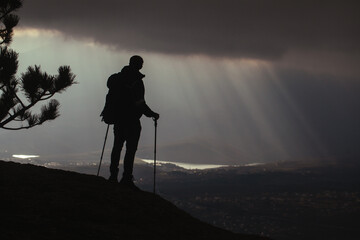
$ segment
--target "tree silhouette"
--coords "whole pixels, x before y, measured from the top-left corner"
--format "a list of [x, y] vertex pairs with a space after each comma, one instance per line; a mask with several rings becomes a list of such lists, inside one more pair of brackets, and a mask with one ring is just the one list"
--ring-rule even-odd
[[[18, 66], [18, 54], [7, 46], [11, 43], [13, 32], [13, 28], [19, 23], [19, 17], [13, 13], [22, 6], [22, 0], [0, 0], [0, 128], [11, 130], [27, 129], [43, 123], [48, 120], [52, 120], [59, 116], [59, 102], [54, 99], [49, 100], [57, 93], [61, 93], [73, 84], [75, 84], [75, 76], [71, 71], [70, 66], [63, 66], [59, 67], [57, 75], [49, 75], [45, 72], [41, 71], [40, 66], [29, 67], [25, 73], [21, 74], [21, 78], [16, 78]], [[41, 108], [39, 113], [32, 113], [31, 110], [35, 105], [42, 101], [48, 102]]]

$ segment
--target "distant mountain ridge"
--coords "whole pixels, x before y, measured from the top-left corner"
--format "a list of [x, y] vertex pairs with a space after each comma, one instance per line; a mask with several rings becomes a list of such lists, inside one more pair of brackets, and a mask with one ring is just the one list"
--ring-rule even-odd
[[2, 228], [0, 234], [1, 239], [120, 239], [241, 239], [245, 240], [256, 239], [267, 239], [262, 237], [236, 234], [206, 224], [192, 217], [169, 202], [154, 194], [141, 191], [132, 191], [122, 188], [117, 184], [112, 184], [100, 177], [53, 169], [26, 164], [0, 161], [0, 178], [1, 202], [0, 207]]

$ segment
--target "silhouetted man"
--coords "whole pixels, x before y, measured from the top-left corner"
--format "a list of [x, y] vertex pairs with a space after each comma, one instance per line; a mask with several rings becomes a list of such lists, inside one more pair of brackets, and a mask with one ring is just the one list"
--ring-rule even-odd
[[117, 182], [117, 178], [119, 170], [119, 163], [121, 151], [125, 141], [126, 143], [126, 151], [124, 159], [124, 172], [120, 184], [132, 188], [137, 189], [133, 182], [133, 167], [135, 155], [137, 149], [141, 131], [140, 119], [143, 114], [148, 117], [153, 117], [156, 121], [159, 117], [159, 114], [152, 111], [146, 103], [144, 97], [145, 92], [143, 80], [142, 80], [145, 76], [139, 71], [143, 65], [143, 59], [139, 56], [132, 56], [130, 59], [129, 65], [124, 67], [118, 75], [119, 77], [109, 80], [108, 85], [110, 91], [115, 91], [117, 98], [117, 108], [118, 110], [115, 124], [114, 125], [114, 143], [111, 155], [111, 160], [110, 171], [111, 175], [109, 179], [111, 181]]

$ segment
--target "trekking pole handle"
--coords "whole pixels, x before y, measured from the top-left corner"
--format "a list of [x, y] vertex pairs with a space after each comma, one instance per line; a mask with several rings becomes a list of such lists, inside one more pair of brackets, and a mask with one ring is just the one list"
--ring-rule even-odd
[[153, 119], [155, 127], [157, 127], [157, 120], [154, 116], [152, 119]]

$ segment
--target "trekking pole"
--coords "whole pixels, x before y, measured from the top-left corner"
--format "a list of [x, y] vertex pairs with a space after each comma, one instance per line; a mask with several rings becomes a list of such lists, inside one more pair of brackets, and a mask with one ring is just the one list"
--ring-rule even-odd
[[154, 146], [154, 171], [153, 188], [153, 193], [155, 194], [156, 190], [155, 192], [156, 180], [156, 152], [157, 136], [157, 120], [158, 119], [154, 118], [153, 117], [155, 129]]
[[100, 170], [103, 157], [104, 151], [104, 150], [106, 143], [107, 138], [110, 124], [108, 124], [107, 126], [106, 135], [105, 133], [105, 138], [102, 150], [100, 161], [97, 173], [97, 176], [99, 176], [99, 174]]

